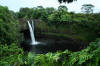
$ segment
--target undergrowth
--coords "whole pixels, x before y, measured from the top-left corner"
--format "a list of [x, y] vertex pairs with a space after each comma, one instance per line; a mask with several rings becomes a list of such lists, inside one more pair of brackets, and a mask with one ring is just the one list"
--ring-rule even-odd
[[62, 52], [63, 51], [58, 51], [54, 53], [49, 52], [46, 54], [35, 54], [30, 52], [28, 53], [23, 52], [22, 50], [17, 48], [18, 47], [13, 48], [15, 47], [7, 47], [6, 45], [4, 46], [0, 46], [0, 49], [3, 51], [0, 51], [0, 60], [1, 58], [0, 62], [2, 65], [0, 66], [13, 66], [11, 65], [18, 66], [99, 66], [100, 64], [99, 65], [100, 59], [100, 39], [98, 39], [95, 41], [90, 43], [90, 45], [86, 48], [80, 51], [76, 52], [72, 52], [68, 50], [66, 50]]

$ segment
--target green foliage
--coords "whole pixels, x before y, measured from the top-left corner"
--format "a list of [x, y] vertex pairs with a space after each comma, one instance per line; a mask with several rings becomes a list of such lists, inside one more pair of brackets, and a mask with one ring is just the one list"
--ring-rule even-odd
[[66, 50], [62, 52], [63, 51], [58, 51], [54, 53], [50, 53], [50, 52], [46, 54], [34, 54], [31, 52], [27, 53], [29, 54], [24, 54], [19, 57], [18, 56], [20, 65], [18, 66], [99, 66], [100, 58], [100, 39], [98, 39], [94, 42], [91, 42], [89, 46], [86, 48], [82, 50], [77, 52], [73, 52]]
[[[11, 44], [13, 42], [17, 43], [21, 41], [22, 40], [18, 38], [20, 37], [21, 39], [20, 35], [22, 34], [19, 33], [19, 29], [18, 22], [14, 17], [14, 16], [11, 11], [9, 11], [7, 7], [0, 6], [0, 42], [3, 44]], [[19, 39], [19, 40], [18, 41], [18, 39]]]
[[94, 5], [90, 4], [86, 4], [82, 5], [84, 7], [81, 8], [83, 13], [88, 13], [86, 14], [93, 13], [93, 11]]
[[46, 54], [35, 54], [31, 52], [27, 53], [24, 52], [23, 54], [23, 50], [19, 48], [14, 44], [8, 45], [10, 46], [0, 44], [0, 60], [1, 58], [0, 63], [0, 65], [3, 66], [13, 66], [11, 65], [18, 66], [99, 66], [100, 58], [100, 39], [98, 39], [95, 41], [90, 43], [90, 45], [86, 48], [82, 50], [77, 52], [73, 52], [66, 50], [62, 52], [63, 51], [58, 51], [54, 53], [50, 53], [50, 52]]
[[[76, 13], [66, 11], [68, 10], [66, 6], [61, 5], [61, 6], [58, 7], [58, 9], [55, 9], [51, 7], [52, 8], [44, 8], [41, 6], [30, 8], [21, 8], [19, 12], [17, 13], [16, 14], [18, 18], [18, 19], [22, 18], [26, 20], [27, 19], [34, 19], [34, 21], [36, 20], [35, 24], [36, 23], [38, 23], [38, 22], [42, 24], [37, 26], [36, 27], [36, 31], [42, 33], [44, 32], [49, 33], [54, 33], [58, 34], [69, 35], [71, 38], [71, 36], [75, 36], [76, 37], [71, 39], [78, 39], [76, 38], [80, 37], [79, 40], [83, 40], [84, 42], [84, 40], [88, 42], [90, 42], [94, 40], [99, 37], [100, 37], [100, 30], [99, 32], [100, 28], [99, 29], [100, 25], [100, 13], [91, 13], [89, 14], [85, 13], [87, 14], [81, 13]], [[82, 6], [83, 10], [85, 8], [86, 10], [90, 9], [90, 11], [93, 7], [94, 6], [90, 4], [86, 4]], [[83, 39], [80, 39], [81, 38]]]
[[20, 62], [20, 59], [21, 55], [22, 57], [23, 51], [20, 47], [19, 49], [18, 46], [16, 44], [12, 43], [11, 45], [7, 46], [6, 44], [4, 45], [0, 44], [0, 66], [11, 66], [16, 63], [20, 64], [19, 60]]
[[[63, 6], [59, 6], [58, 10], [57, 10], [53, 8], [44, 8], [41, 6], [38, 7], [35, 8], [35, 6], [32, 10], [32, 8], [21, 8], [19, 13], [19, 16], [24, 15], [21, 17], [17, 17], [19, 18], [30, 19], [34, 19], [34, 21], [37, 20], [36, 22], [37, 24], [40, 20], [41, 21], [40, 23], [42, 24], [40, 25], [39, 25], [35, 27], [37, 28], [36, 29], [39, 33], [39, 31], [43, 31], [53, 33], [66, 34], [70, 36], [70, 37], [73, 36], [78, 36], [85, 39], [82, 39], [83, 40], [85, 40], [89, 42], [94, 40], [99, 37], [100, 37], [100, 33], [99, 28], [100, 30], [99, 26], [100, 28], [100, 13], [90, 14], [76, 13], [78, 14], [72, 13], [67, 12], [67, 7]], [[43, 25], [44, 25], [46, 26], [45, 27], [46, 28], [42, 28], [43, 26], [40, 26]], [[46, 24], [43, 23], [45, 22]], [[78, 37], [74, 38], [75, 39]], [[29, 15], [30, 13], [30, 17]], [[82, 40], [80, 39], [78, 39], [80, 40]], [[37, 30], [38, 29], [40, 30]]]
[[66, 12], [68, 10], [66, 6], [62, 5], [58, 7], [58, 10], [61, 11]]
[[64, 3], [62, 2], [67, 3], [65, 2], [70, 3], [74, 1], [78, 1], [76, 0], [57, 0], [61, 3]]
[[16, 14], [18, 18], [24, 18], [27, 19], [25, 18], [30, 19], [31, 18], [33, 13], [33, 9], [31, 8], [21, 8], [19, 13], [18, 11]]
[[[39, 66], [37, 65], [42, 66], [98, 66], [98, 65], [100, 61], [100, 39], [98, 39], [94, 42], [90, 43], [90, 47], [89, 45], [87, 48], [77, 52], [73, 52], [66, 50], [63, 52], [57, 51], [59, 52], [53, 53], [41, 54], [34, 56], [33, 61], [33, 65]], [[33, 54], [32, 56], [30, 52], [29, 54], [32, 58]]]
[[14, 43], [18, 43], [20, 39], [19, 40], [20, 36], [18, 22], [15, 18], [17, 15], [17, 18], [30, 19], [37, 19], [41, 21], [42, 19], [42, 22], [40, 22], [34, 23], [38, 25], [37, 28], [38, 28], [37, 32], [41, 31], [41, 33], [47, 33], [52, 35], [61, 36], [59, 37], [63, 36], [68, 38], [83, 39], [81, 40], [91, 41], [95, 40], [98, 37], [100, 37], [100, 13], [94, 14], [85, 14], [79, 13], [77, 14], [73, 13], [69, 13], [68, 14], [67, 9], [65, 6], [64, 8], [60, 6], [58, 10], [56, 10], [53, 8], [44, 8], [40, 6], [39, 6], [36, 8], [21, 8], [19, 12], [15, 14], [11, 11], [9, 11], [7, 7], [4, 7], [0, 6], [0, 43], [0, 66], [98, 66], [100, 61], [100, 39], [98, 39], [94, 42], [90, 43], [90, 45], [86, 48], [82, 50], [77, 52], [73, 52], [66, 50], [64, 52], [60, 51], [58, 51], [54, 53], [50, 53], [50, 52], [46, 54], [34, 54], [30, 52], [28, 53], [23, 53], [23, 50], [19, 48], [15, 45], [17, 44], [11, 44]]

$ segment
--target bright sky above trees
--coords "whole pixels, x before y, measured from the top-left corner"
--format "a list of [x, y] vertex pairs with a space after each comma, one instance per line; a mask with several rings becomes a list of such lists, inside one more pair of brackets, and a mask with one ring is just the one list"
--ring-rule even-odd
[[83, 4], [91, 4], [95, 6], [94, 11], [95, 12], [100, 12], [100, 0], [81, 0], [75, 1], [72, 3], [66, 4], [68, 3], [64, 4], [66, 3], [61, 4], [56, 0], [1, 0], [0, 3], [0, 5], [4, 6], [8, 6], [9, 9], [14, 11], [18, 11], [21, 7], [31, 7], [29, 8], [39, 6], [47, 7], [51, 7], [58, 8], [59, 5], [66, 5], [68, 7], [68, 11], [81, 12], [81, 8]]

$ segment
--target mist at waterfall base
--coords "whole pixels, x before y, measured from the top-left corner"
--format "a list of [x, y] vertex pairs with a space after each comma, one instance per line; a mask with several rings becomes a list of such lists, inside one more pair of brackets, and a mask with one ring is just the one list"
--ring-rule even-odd
[[52, 35], [40, 34], [36, 34], [34, 35], [36, 28], [34, 31], [34, 22], [32, 21], [27, 21], [27, 24], [29, 29], [24, 32], [24, 34], [26, 38], [21, 44], [22, 48], [26, 51], [27, 51], [31, 52], [29, 51], [36, 53], [43, 53], [52, 52], [56, 52], [58, 50], [63, 51], [67, 49], [73, 51], [78, 51], [82, 49], [83, 49], [83, 48], [85, 44], [79, 41], [78, 41], [71, 39], [67, 38], [59, 37]]

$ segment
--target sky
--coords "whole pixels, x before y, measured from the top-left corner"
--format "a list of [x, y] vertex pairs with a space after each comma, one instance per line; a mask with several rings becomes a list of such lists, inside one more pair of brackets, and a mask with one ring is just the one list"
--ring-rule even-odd
[[78, 0], [68, 4], [67, 2], [66, 4], [64, 3], [60, 4], [57, 0], [0, 0], [0, 5], [4, 6], [8, 6], [9, 9], [15, 11], [15, 12], [19, 11], [20, 8], [25, 7], [29, 7], [30, 8], [39, 6], [43, 6], [44, 8], [49, 7], [53, 7], [57, 9], [59, 7], [57, 6], [64, 5], [68, 8], [69, 13], [70, 12], [72, 11], [77, 13], [81, 12], [81, 8], [83, 4], [91, 4], [95, 6], [94, 8], [94, 12], [100, 12], [100, 0]]

